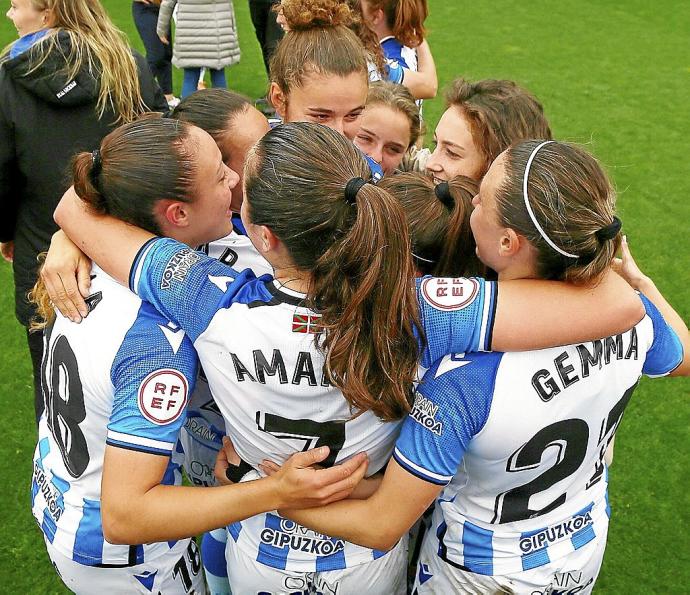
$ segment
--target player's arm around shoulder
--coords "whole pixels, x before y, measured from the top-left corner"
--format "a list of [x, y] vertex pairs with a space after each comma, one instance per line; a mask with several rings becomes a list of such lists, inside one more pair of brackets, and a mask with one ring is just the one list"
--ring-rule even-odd
[[[626, 236], [622, 238], [621, 257], [614, 262], [615, 270], [632, 286], [652, 303], [653, 307], [645, 304], [647, 312], [654, 324], [654, 344], [651, 352], [661, 369], [653, 370], [659, 375], [664, 375], [666, 360], [670, 360], [674, 368], [666, 375], [673, 376], [690, 376], [690, 333], [686, 324], [670, 303], [665, 298], [658, 289], [653, 280], [640, 270], [631, 253]], [[657, 363], [649, 361], [645, 364], [647, 368]]]

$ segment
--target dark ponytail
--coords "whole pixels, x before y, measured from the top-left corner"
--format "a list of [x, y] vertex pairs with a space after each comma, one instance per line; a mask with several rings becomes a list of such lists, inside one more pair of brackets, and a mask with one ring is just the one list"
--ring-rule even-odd
[[350, 185], [347, 200], [345, 189], [353, 178], [369, 179], [371, 172], [359, 151], [341, 135], [326, 127], [309, 123], [291, 123], [276, 127], [260, 141], [249, 161], [246, 172], [246, 196], [251, 222], [269, 227], [284, 244], [298, 268], [311, 274], [310, 305], [321, 314], [319, 344], [326, 354], [327, 372], [331, 382], [340, 388], [355, 412], [371, 410], [383, 420], [399, 419], [409, 410], [412, 383], [416, 373], [418, 350], [414, 329], [419, 327], [418, 312], [412, 279], [414, 272], [406, 223], [401, 207], [390, 194], [368, 182], [357, 189]]
[[471, 202], [478, 189], [476, 182], [464, 176], [458, 176], [450, 181], [435, 185], [432, 179], [422, 173], [403, 173], [398, 175], [385, 177], [380, 185], [391, 193], [402, 205], [408, 224], [414, 260], [417, 269], [420, 273], [443, 277], [482, 276], [486, 270], [476, 256], [474, 240], [469, 225], [469, 221], [472, 210]]
[[154, 204], [162, 198], [189, 203], [194, 181], [193, 150], [186, 141], [189, 131], [189, 124], [152, 115], [117, 128], [104, 138], [99, 149], [91, 153], [86, 152], [77, 154], [72, 161], [72, 173], [75, 190], [78, 196], [98, 214], [107, 214], [160, 235], [160, 228], [154, 216]]

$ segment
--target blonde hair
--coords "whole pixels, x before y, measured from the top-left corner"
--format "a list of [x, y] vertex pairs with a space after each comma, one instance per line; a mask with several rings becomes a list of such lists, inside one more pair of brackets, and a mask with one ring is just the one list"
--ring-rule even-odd
[[60, 51], [58, 33], [63, 32], [69, 37], [70, 48], [65, 58], [65, 73], [68, 79], [74, 79], [85, 65], [90, 73], [98, 80], [100, 88], [96, 106], [97, 115], [101, 119], [109, 108], [115, 113], [114, 125], [132, 121], [147, 111], [139, 87], [139, 78], [136, 63], [125, 34], [115, 27], [99, 0], [32, 0], [33, 6], [39, 10], [51, 10], [54, 31], [30, 49], [34, 60], [29, 72], [33, 72], [45, 62], [52, 51]]
[[[33, 288], [27, 294], [28, 300], [34, 304], [36, 313], [31, 319], [29, 323], [29, 331], [35, 331], [42, 330], [51, 323], [55, 318], [55, 311], [44, 283], [40, 275]], [[43, 265], [48, 252], [43, 252], [38, 255], [39, 272]]]
[[416, 143], [421, 133], [421, 119], [419, 109], [410, 91], [405, 86], [386, 81], [379, 81], [370, 84], [367, 99], [367, 106], [378, 104], [386, 106], [403, 114], [409, 122], [410, 130], [410, 141], [407, 148], [408, 149]]

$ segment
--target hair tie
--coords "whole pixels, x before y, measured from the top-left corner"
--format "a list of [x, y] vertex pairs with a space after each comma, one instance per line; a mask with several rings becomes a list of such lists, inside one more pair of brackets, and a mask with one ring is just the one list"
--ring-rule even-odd
[[367, 182], [366, 180], [360, 177], [354, 177], [348, 181], [345, 187], [344, 196], [346, 201], [350, 204], [356, 204], [356, 198], [359, 191]]
[[102, 162], [101, 153], [99, 149], [97, 149], [91, 152], [92, 166], [90, 173], [91, 181], [93, 185], [96, 189], [100, 191], [100, 186], [98, 182], [98, 177], [102, 170]]
[[538, 222], [534, 213], [530, 205], [528, 194], [528, 182], [529, 172], [533, 161], [537, 153], [542, 147], [556, 141], [544, 141], [535, 147], [528, 159], [523, 178], [523, 196], [526, 208], [533, 224], [546, 243], [553, 249], [560, 254], [569, 258], [577, 259], [579, 256], [565, 251], [557, 246], [548, 236]]
[[454, 209], [455, 201], [450, 191], [449, 183], [447, 181], [443, 181], [436, 185], [434, 189], [435, 195], [440, 202], [450, 210]]
[[599, 241], [603, 243], [605, 241], [613, 239], [617, 236], [620, 231], [622, 226], [622, 222], [618, 217], [614, 215], [612, 223], [602, 228], [595, 232], [595, 235]]

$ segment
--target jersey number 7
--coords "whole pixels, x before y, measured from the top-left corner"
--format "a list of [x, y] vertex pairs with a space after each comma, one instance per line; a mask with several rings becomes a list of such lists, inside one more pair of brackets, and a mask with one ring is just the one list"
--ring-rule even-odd
[[[258, 430], [272, 434], [277, 438], [283, 440], [297, 441], [303, 443], [302, 451], [327, 445], [330, 449], [329, 455], [320, 465], [326, 467], [332, 466], [335, 462], [339, 453], [345, 443], [345, 421], [337, 421], [319, 422], [308, 419], [291, 419], [268, 413], [256, 412], [256, 419]], [[263, 426], [260, 420], [263, 416]]]

